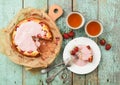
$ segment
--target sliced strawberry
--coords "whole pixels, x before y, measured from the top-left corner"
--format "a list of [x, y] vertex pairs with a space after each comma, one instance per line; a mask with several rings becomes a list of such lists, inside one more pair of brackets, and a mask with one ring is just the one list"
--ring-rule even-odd
[[88, 62], [92, 62], [93, 60], [93, 56], [90, 56], [88, 60]]
[[26, 51], [21, 50], [21, 53], [24, 53]]
[[[15, 28], [17, 28], [20, 27], [16, 25]], [[18, 29], [14, 30], [16, 31]]]
[[71, 53], [71, 55], [75, 55], [76, 53], [76, 51], [72, 50]]
[[28, 51], [28, 53], [32, 53], [34, 51]]
[[31, 21], [31, 19], [26, 20], [29, 21]]
[[41, 38], [41, 34], [37, 34], [37, 38]]
[[44, 24], [44, 22], [39, 22], [39, 23], [42, 27]]
[[89, 46], [85, 46], [90, 50], [92, 48], [88, 45]]
[[74, 49], [75, 52], [78, 52], [79, 50], [78, 46], [77, 48], [76, 46]]

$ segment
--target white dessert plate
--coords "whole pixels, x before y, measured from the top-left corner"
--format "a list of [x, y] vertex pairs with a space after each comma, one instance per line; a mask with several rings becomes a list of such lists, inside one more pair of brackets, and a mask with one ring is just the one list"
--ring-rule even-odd
[[99, 64], [101, 57], [101, 52], [98, 46], [95, 41], [92, 40], [88, 38], [84, 37], [78, 37], [80, 38], [76, 38], [70, 41], [66, 46], [63, 53], [63, 61], [66, 62], [66, 60], [73, 58], [72, 57], [72, 55], [70, 53], [72, 49], [76, 46], [81, 45], [89, 45], [91, 48], [93, 52], [93, 61], [90, 63], [88, 63], [84, 66], [79, 66], [73, 63], [72, 66], [68, 67], [67, 68], [71, 71], [77, 74], [87, 74], [91, 72], [96, 69]]

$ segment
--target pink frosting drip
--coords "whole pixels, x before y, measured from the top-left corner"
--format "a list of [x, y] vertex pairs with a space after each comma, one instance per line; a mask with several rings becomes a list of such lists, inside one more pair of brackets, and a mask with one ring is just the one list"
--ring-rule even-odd
[[18, 45], [19, 48], [24, 51], [36, 51], [37, 49], [40, 45], [40, 42], [39, 44], [38, 39], [35, 43], [34, 40], [32, 38], [32, 36], [37, 36], [39, 33], [42, 37], [43, 35], [44, 37], [45, 33], [46, 32], [42, 31], [42, 26], [40, 24], [33, 21], [29, 21], [29, 22], [24, 23], [17, 28], [15, 39], [15, 44]]

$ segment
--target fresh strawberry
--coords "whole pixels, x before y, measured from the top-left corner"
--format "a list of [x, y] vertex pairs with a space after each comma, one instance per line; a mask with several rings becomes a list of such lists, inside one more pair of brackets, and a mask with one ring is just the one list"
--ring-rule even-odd
[[75, 52], [78, 52], [79, 50], [78, 46], [77, 48], [76, 46], [74, 49]]
[[102, 45], [102, 46], [106, 44], [106, 40], [105, 39], [101, 39], [100, 41], [100, 45]]
[[69, 37], [68, 33], [64, 33], [63, 36], [64, 39], [68, 39]]
[[110, 44], [106, 44], [105, 47], [106, 50], [110, 50], [111, 49], [111, 45]]
[[38, 23], [42, 26], [44, 25], [44, 22], [42, 22]]
[[[17, 28], [20, 26], [15, 26], [15, 28]], [[16, 31], [17, 29], [14, 30]]]
[[68, 33], [69, 37], [74, 37], [75, 34], [74, 31], [71, 31]]
[[75, 49], [74, 51], [73, 49], [71, 52], [71, 55], [75, 55], [76, 53]]
[[24, 53], [26, 51], [21, 50], [21, 53]]
[[31, 21], [31, 19], [26, 20], [29, 21]]
[[88, 60], [88, 62], [92, 62], [93, 60], [93, 56], [90, 56]]
[[39, 34], [37, 34], [37, 38], [41, 38], [41, 35]]

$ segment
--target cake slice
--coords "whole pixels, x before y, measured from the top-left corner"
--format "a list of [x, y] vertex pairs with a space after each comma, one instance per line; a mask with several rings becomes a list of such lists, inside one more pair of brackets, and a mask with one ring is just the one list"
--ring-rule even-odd
[[[78, 66], [83, 66], [87, 64], [88, 62], [92, 62], [93, 60], [93, 53], [91, 47], [88, 45], [77, 45], [79, 46], [75, 46], [71, 52], [71, 55], [77, 59], [75, 62], [75, 64], [80, 65]], [[77, 51], [76, 49], [77, 47]]]

